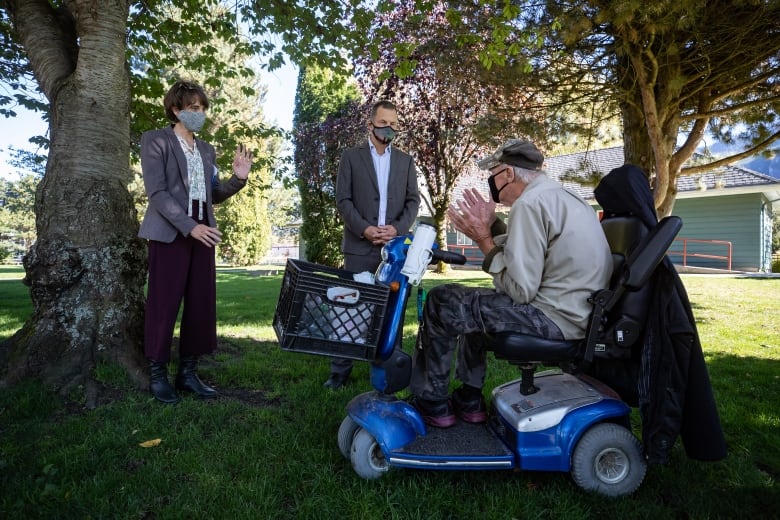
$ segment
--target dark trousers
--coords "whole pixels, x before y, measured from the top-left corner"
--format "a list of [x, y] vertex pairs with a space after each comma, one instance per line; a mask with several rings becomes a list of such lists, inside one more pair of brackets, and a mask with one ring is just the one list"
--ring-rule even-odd
[[181, 322], [179, 351], [180, 357], [210, 354], [216, 349], [216, 300], [215, 251], [195, 239], [180, 235], [171, 243], [149, 241], [149, 273], [144, 336], [146, 357], [159, 362], [167, 363], [171, 357], [171, 344], [177, 316], [183, 300], [183, 312]]
[[[345, 254], [345, 270], [357, 273], [365, 271], [375, 273], [381, 261], [381, 247], [374, 246], [369, 254], [363, 255]], [[349, 375], [353, 367], [353, 360], [341, 358], [331, 358], [331, 373], [336, 374]]]
[[422, 348], [415, 351], [412, 374], [409, 389], [413, 394], [427, 400], [438, 401], [447, 399], [453, 357], [457, 351], [456, 377], [463, 383], [478, 388], [482, 388], [486, 373], [486, 338], [483, 334], [510, 331], [558, 340], [565, 339], [558, 326], [532, 305], [515, 303], [508, 295], [486, 288], [472, 288], [457, 284], [446, 284], [432, 288], [428, 294], [424, 310], [424, 326], [421, 339]]

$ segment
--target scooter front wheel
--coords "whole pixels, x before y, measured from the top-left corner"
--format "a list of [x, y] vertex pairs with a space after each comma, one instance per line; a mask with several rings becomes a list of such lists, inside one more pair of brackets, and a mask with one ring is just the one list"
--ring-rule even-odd
[[360, 428], [354, 436], [351, 448], [350, 458], [353, 468], [358, 475], [366, 479], [376, 479], [380, 477], [389, 470], [389, 465], [379, 445], [371, 434], [364, 429]]
[[346, 416], [339, 427], [337, 439], [339, 449], [344, 458], [350, 459], [351, 448], [355, 435], [360, 428], [360, 427], [350, 416]]
[[602, 423], [591, 427], [582, 437], [577, 444], [572, 457], [572, 478], [583, 489], [597, 492], [604, 495], [614, 497], [630, 494], [638, 488], [644, 479], [647, 468], [638, 439], [627, 429], [619, 425], [610, 423]]

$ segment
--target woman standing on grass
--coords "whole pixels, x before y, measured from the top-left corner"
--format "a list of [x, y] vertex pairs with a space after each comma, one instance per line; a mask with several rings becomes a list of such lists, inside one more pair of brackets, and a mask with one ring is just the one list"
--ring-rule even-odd
[[[202, 86], [186, 81], [177, 81], [165, 95], [164, 104], [167, 117], [172, 123], [169, 127], [144, 133], [141, 139], [141, 158], [144, 183], [149, 204], [138, 235], [148, 240], [148, 261], [149, 273], [144, 336], [146, 357], [149, 361], [151, 376], [150, 390], [156, 399], [165, 403], [177, 403], [180, 399], [176, 389], [193, 393], [200, 398], [215, 398], [218, 392], [202, 382], [196, 373], [199, 356], [214, 352], [216, 345], [216, 279], [214, 246], [221, 241], [221, 233], [216, 226], [213, 205], [227, 199], [245, 186], [252, 163], [252, 154], [241, 144], [236, 151], [232, 166], [233, 174], [225, 184], [221, 183], [217, 173], [215, 148], [194, 136], [203, 127], [209, 102]], [[170, 359], [173, 331], [182, 300], [184, 304], [180, 330], [179, 366], [174, 389], [168, 380], [167, 365]]]

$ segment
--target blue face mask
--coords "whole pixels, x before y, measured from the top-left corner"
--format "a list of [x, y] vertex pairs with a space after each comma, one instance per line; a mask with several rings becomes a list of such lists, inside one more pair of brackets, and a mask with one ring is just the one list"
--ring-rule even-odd
[[181, 110], [177, 116], [179, 120], [184, 126], [185, 128], [191, 132], [197, 132], [201, 130], [205, 122], [206, 116], [205, 112], [197, 112], [185, 110]]

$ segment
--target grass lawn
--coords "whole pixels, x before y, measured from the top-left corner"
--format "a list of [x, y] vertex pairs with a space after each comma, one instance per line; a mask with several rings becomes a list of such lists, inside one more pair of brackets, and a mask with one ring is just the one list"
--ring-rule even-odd
[[[631, 498], [609, 499], [581, 491], [566, 474], [500, 471], [486, 472], [393, 470], [377, 481], [360, 480], [336, 447], [336, 433], [350, 398], [369, 389], [367, 363], [357, 363], [351, 384], [335, 393], [321, 388], [329, 372], [328, 358], [280, 351], [271, 324], [282, 277], [237, 270], [220, 270], [218, 276], [219, 352], [204, 362], [200, 375], [220, 390], [222, 398], [208, 403], [186, 398], [176, 406], [161, 406], [145, 391], [136, 390], [114, 367], [99, 367], [97, 375], [111, 401], [93, 410], [84, 410], [79, 390], [62, 400], [33, 381], [0, 391], [0, 518], [245, 519], [406, 519], [691, 518], [777, 518], [780, 503], [780, 279], [766, 279], [683, 275], [692, 302], [731, 455], [724, 462], [704, 463], [688, 460], [678, 439], [668, 466], [650, 466], [645, 482]], [[20, 267], [0, 267], [0, 341], [11, 336], [29, 314], [31, 307]], [[425, 286], [455, 280], [472, 285], [490, 285], [489, 279], [475, 271], [459, 271], [445, 277], [427, 276]], [[518, 376], [516, 368], [490, 357], [487, 389]], [[415, 331], [415, 310], [409, 308], [404, 336], [405, 349], [412, 349]]]

